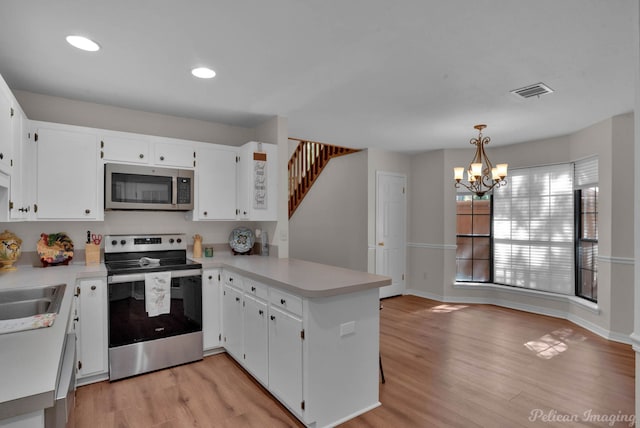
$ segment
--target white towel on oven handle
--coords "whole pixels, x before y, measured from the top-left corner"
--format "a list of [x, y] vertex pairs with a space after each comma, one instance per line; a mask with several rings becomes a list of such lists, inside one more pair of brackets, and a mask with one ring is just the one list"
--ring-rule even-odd
[[145, 273], [145, 308], [149, 317], [170, 313], [171, 295], [171, 272], [165, 272]]

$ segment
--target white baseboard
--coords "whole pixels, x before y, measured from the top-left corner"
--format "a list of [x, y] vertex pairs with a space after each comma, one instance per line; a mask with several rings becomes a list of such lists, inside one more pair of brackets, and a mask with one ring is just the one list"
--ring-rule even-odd
[[489, 304], [527, 312], [539, 314], [567, 320], [596, 334], [608, 340], [633, 345], [631, 335], [612, 331], [603, 328], [574, 314], [569, 313], [548, 308], [541, 306], [529, 305], [515, 302], [508, 300], [492, 297], [454, 296], [449, 296], [445, 297], [437, 294], [413, 289], [407, 289], [406, 294], [438, 301], [445, 303], [482, 304]]

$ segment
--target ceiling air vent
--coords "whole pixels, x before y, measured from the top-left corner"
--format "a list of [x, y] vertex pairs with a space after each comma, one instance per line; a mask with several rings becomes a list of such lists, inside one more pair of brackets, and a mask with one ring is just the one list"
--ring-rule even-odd
[[542, 83], [535, 84], [524, 87], [510, 91], [510, 93], [523, 98], [528, 98], [541, 95], [548, 94], [554, 92], [551, 88], [546, 85]]

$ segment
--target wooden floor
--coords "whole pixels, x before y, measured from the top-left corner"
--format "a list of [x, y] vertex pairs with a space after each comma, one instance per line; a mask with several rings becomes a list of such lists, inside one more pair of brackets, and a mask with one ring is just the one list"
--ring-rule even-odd
[[[630, 426], [628, 419], [634, 413], [634, 353], [630, 346], [608, 341], [567, 321], [488, 305], [447, 304], [411, 296], [403, 296], [384, 300], [381, 315], [381, 351], [386, 382], [380, 385], [381, 406], [342, 425], [347, 427], [519, 427]], [[195, 363], [111, 383], [103, 382], [78, 388], [74, 427], [291, 427], [303, 426], [225, 354], [219, 354]]]

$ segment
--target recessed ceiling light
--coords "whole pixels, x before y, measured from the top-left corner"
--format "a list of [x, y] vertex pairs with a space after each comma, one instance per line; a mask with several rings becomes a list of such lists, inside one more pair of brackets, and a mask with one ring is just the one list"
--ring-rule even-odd
[[95, 42], [85, 37], [81, 36], [74, 35], [70, 35], [66, 37], [66, 41], [73, 46], [79, 49], [92, 52], [100, 50], [100, 46]]
[[199, 78], [206, 79], [212, 78], [216, 75], [215, 71], [206, 67], [197, 67], [199, 68], [195, 68], [191, 71], [194, 76]]

